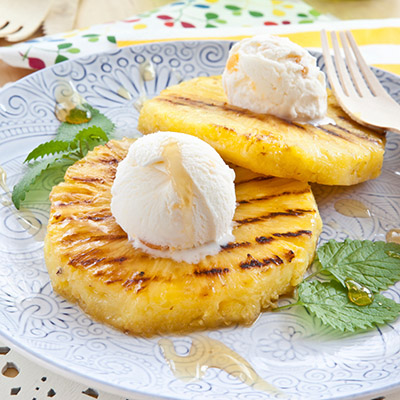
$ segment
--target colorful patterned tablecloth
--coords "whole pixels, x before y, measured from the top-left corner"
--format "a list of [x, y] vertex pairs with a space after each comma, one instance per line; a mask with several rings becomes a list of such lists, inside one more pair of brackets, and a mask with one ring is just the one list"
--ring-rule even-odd
[[119, 38], [126, 40], [133, 40], [141, 38], [145, 35], [147, 39], [183, 35], [188, 37], [195, 36], [198, 29], [206, 29], [210, 36], [218, 36], [219, 30], [227, 28], [264, 28], [282, 25], [301, 25], [334, 20], [333, 17], [321, 15], [311, 7], [300, 0], [186, 0], [173, 2], [165, 6], [114, 23], [97, 25], [64, 33], [41, 37], [14, 45], [0, 48], [0, 58], [9, 64], [18, 67], [40, 69], [69, 59], [113, 49], [117, 47]]
[[393, 73], [400, 74], [400, 19], [341, 21], [327, 15], [322, 15], [301, 0], [184, 0], [174, 2], [162, 7], [112, 23], [97, 25], [64, 33], [38, 38], [6, 47], [0, 47], [0, 58], [12, 66], [36, 69], [41, 69], [59, 62], [83, 56], [110, 50], [129, 45], [149, 42], [174, 40], [225, 39], [240, 39], [264, 32], [288, 36], [292, 40], [304, 47], [320, 50], [320, 41], [319, 32], [322, 27], [334, 30], [351, 29], [368, 63]]

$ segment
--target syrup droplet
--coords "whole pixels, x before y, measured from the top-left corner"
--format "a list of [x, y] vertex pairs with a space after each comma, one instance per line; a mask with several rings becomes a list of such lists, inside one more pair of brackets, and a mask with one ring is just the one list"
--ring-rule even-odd
[[223, 370], [234, 377], [257, 390], [276, 393], [280, 392], [280, 390], [262, 379], [245, 359], [221, 342], [205, 336], [197, 335], [192, 338], [191, 346], [188, 354], [184, 356], [177, 355], [173, 343], [170, 339], [160, 339], [158, 343], [169, 366], [176, 377], [185, 381], [191, 381], [202, 378], [206, 372], [208, 368], [217, 368]]
[[348, 290], [348, 297], [350, 301], [359, 306], [364, 306], [368, 305], [372, 303], [374, 298], [372, 291], [370, 289], [354, 280], [349, 278], [345, 279], [345, 284]]
[[139, 69], [140, 74], [143, 81], [150, 81], [155, 79], [155, 69], [153, 63], [150, 62], [152, 61], [146, 60], [144, 62], [140, 64]]
[[386, 241], [388, 242], [400, 244], [400, 229], [392, 229], [388, 231], [386, 235]]
[[122, 97], [128, 100], [131, 100], [131, 95], [128, 91], [127, 89], [126, 89], [122, 86], [120, 86], [117, 91], [117, 94]]
[[0, 197], [0, 204], [6, 207], [11, 206], [12, 202], [8, 199], [7, 195], [3, 194]]
[[139, 96], [135, 102], [134, 101], [134, 106], [139, 113], [143, 106], [144, 102], [148, 99], [145, 88], [144, 83], [145, 81], [149, 81], [154, 80], [156, 75], [154, 66], [149, 60], [145, 60], [144, 62], [139, 65], [140, 80], [139, 83]]
[[90, 110], [89, 110], [85, 101], [74, 88], [71, 83], [62, 80], [56, 88], [55, 93], [56, 102], [55, 113], [58, 120], [62, 122], [66, 122], [72, 124], [79, 124], [89, 122], [92, 117]]
[[10, 193], [10, 191], [8, 187], [6, 182], [7, 178], [7, 175], [5, 170], [1, 167], [0, 168], [0, 186], [6, 193]]
[[140, 95], [140, 97], [134, 102], [134, 106], [137, 111], [140, 112], [142, 108], [145, 101], [148, 100], [147, 96], [145, 95]]
[[345, 216], [359, 218], [371, 218], [372, 214], [371, 210], [363, 203], [360, 201], [352, 199], [342, 199], [335, 202], [334, 206], [336, 211]]
[[176, 68], [171, 68], [172, 75], [174, 76], [177, 82], [177, 84], [181, 83], [183, 80], [183, 76], [181, 72], [180, 71], [175, 69]]

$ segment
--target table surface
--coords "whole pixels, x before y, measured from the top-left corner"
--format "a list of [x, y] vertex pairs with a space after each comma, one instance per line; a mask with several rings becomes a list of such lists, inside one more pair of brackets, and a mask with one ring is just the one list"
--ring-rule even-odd
[[[95, 398], [107, 400], [123, 400], [123, 398], [100, 392], [91, 392], [85, 384], [73, 383], [34, 363], [13, 350], [7, 351], [6, 345], [0, 342], [0, 361], [7, 361], [7, 365], [14, 365], [18, 367], [18, 374], [12, 379], [4, 374], [0, 375], [0, 398], [9, 398], [11, 390], [23, 385], [23, 389], [28, 389], [15, 394], [12, 398], [33, 399], [35, 395], [39, 399], [51, 397], [55, 399], [86, 399]], [[400, 17], [400, 0], [306, 0], [304, 1], [323, 14], [330, 14], [340, 19], [360, 19], [393, 18]], [[79, 11], [74, 28], [78, 28], [125, 18], [139, 12], [166, 4], [171, 0], [120, 0], [116, 2], [110, 2], [106, 0], [81, 0]], [[32, 70], [12, 67], [0, 60], [0, 87], [7, 83], [15, 81], [33, 72]], [[394, 400], [399, 398], [399, 394], [385, 395], [386, 400]], [[10, 44], [5, 40], [0, 38], [0, 47]], [[37, 37], [44, 34], [41, 29], [31, 37]]]

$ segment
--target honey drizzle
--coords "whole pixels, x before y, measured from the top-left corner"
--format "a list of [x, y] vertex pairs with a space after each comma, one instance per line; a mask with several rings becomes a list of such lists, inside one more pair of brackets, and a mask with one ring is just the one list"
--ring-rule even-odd
[[184, 167], [181, 151], [178, 143], [174, 140], [169, 140], [164, 146], [162, 153], [163, 160], [165, 160], [167, 172], [169, 173], [172, 183], [174, 189], [177, 194], [180, 201], [178, 207], [182, 213], [183, 225], [189, 246], [193, 246], [195, 237], [193, 215], [193, 183], [192, 179]]
[[[31, 235], [35, 235], [41, 230], [42, 226], [41, 222], [31, 213], [26, 210], [22, 211], [16, 209], [13, 204], [11, 199], [10, 190], [6, 182], [7, 180], [7, 175], [5, 170], [0, 166], [0, 187], [6, 192], [0, 196], [0, 204], [8, 208], [12, 213], [21, 226]], [[41, 240], [45, 237], [42, 235], [37, 239]], [[26, 218], [29, 217], [29, 220]]]
[[357, 218], [369, 218], [373, 215], [371, 211], [365, 204], [358, 200], [350, 199], [342, 199], [337, 201], [334, 205], [336, 211], [345, 216]]
[[[7, 178], [6, 172], [0, 165], [0, 187], [4, 190], [5, 194], [0, 198], [1, 204], [4, 206], [10, 206], [11, 204], [10, 197], [9, 192], [10, 194], [10, 190], [8, 187], [6, 182]], [[8, 197], [8, 199], [3, 198], [5, 197]]]
[[55, 100], [56, 98], [55, 115], [60, 122], [66, 122], [72, 124], [79, 124], [89, 122], [92, 117], [90, 110], [87, 107], [85, 101], [73, 87], [72, 83], [65, 81], [60, 81], [55, 90]]
[[129, 93], [127, 89], [122, 86], [120, 86], [117, 91], [117, 94], [122, 97], [128, 100], [131, 100], [132, 98], [131, 94]]
[[139, 80], [140, 86], [139, 98], [135, 101], [134, 106], [139, 112], [143, 106], [144, 102], [149, 99], [146, 94], [144, 83], [146, 81], [150, 81], [155, 79], [156, 75], [155, 69], [153, 63], [147, 59], [139, 65], [140, 81]]
[[392, 229], [388, 231], [386, 235], [386, 240], [387, 242], [400, 244], [400, 229]]
[[182, 357], [176, 353], [173, 342], [168, 339], [160, 339], [158, 343], [167, 362], [171, 370], [178, 379], [188, 382], [201, 379], [209, 368], [218, 368], [233, 376], [242, 382], [252, 387], [253, 389], [268, 392], [277, 393], [281, 391], [276, 387], [263, 380], [255, 371], [251, 365], [245, 359], [221, 342], [202, 335], [197, 335], [192, 337], [192, 343], [188, 354]]

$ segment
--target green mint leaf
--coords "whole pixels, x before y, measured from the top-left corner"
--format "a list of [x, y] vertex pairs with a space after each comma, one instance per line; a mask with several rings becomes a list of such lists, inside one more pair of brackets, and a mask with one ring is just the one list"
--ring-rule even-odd
[[396, 254], [400, 255], [400, 245], [395, 243], [377, 242], [354, 240], [347, 239], [343, 242], [337, 242], [332, 240], [317, 249], [317, 265], [321, 272], [328, 272], [332, 275], [344, 286], [344, 282], [346, 278], [350, 278], [367, 287], [375, 293], [388, 288], [392, 284], [400, 280], [400, 257], [395, 257]]
[[108, 137], [104, 131], [100, 128], [96, 126], [92, 126], [82, 130], [76, 134], [72, 143], [71, 144], [71, 148], [79, 149], [80, 153], [81, 151], [80, 158], [86, 155], [88, 151], [93, 150], [93, 148], [99, 145], [104, 144], [108, 141]]
[[85, 108], [89, 109], [92, 115], [92, 118], [89, 122], [80, 124], [72, 124], [64, 122], [60, 125], [57, 131], [56, 140], [66, 141], [70, 141], [74, 140], [75, 136], [82, 130], [94, 126], [98, 127], [102, 129], [107, 136], [112, 132], [114, 128], [114, 124], [104, 115], [98, 110], [94, 108], [87, 104], [85, 104]]
[[349, 300], [347, 295], [347, 291], [339, 282], [333, 281], [328, 282], [310, 281], [303, 281], [298, 288], [299, 303], [308, 309], [312, 314], [321, 319], [323, 323], [331, 326], [332, 328], [351, 332], [373, 328], [375, 324], [382, 324], [396, 319], [400, 314], [400, 304], [379, 294], [375, 294], [372, 304], [365, 306], [360, 306], [356, 305]]
[[85, 156], [88, 152], [98, 145], [106, 143], [109, 140], [106, 134], [100, 127], [92, 126], [81, 130], [75, 135], [71, 141], [61, 141], [59, 140], [51, 141], [41, 144], [30, 153], [25, 161], [30, 161], [45, 156], [54, 155], [29, 164], [25, 173], [21, 180], [13, 187], [12, 200], [16, 208], [19, 209], [28, 192], [38, 185], [39, 177], [43, 178], [46, 173], [57, 167], [61, 172], [59, 181], [63, 179], [63, 167], [71, 165], [79, 159]]
[[27, 166], [27, 170], [25, 174], [19, 182], [14, 186], [12, 194], [12, 200], [16, 208], [20, 210], [21, 203], [25, 198], [27, 193], [32, 187], [41, 175], [47, 170], [51, 168], [61, 168], [73, 164], [74, 160], [69, 159], [63, 156], [52, 156], [39, 161], [37, 161]]
[[106, 133], [100, 127], [96, 126], [91, 126], [91, 127], [83, 129], [78, 132], [74, 138], [74, 141], [87, 141], [92, 140], [90, 141], [100, 142], [104, 143], [108, 141], [108, 137]]
[[41, 144], [29, 153], [24, 162], [25, 163], [45, 156], [54, 154], [69, 151], [70, 143], [64, 141], [56, 140], [52, 140]]

